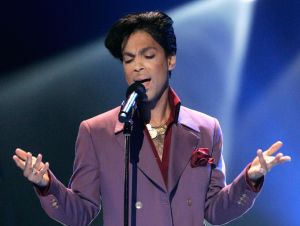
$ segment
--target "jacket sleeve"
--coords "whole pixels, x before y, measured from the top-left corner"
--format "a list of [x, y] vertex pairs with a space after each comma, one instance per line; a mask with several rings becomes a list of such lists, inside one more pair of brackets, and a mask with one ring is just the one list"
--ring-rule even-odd
[[75, 158], [73, 172], [68, 188], [63, 185], [54, 175], [54, 174], [49, 170], [51, 179], [50, 185], [46, 193], [39, 192], [37, 188], [35, 188], [43, 208], [50, 217], [59, 222], [65, 225], [80, 226], [89, 224], [96, 216], [100, 210], [100, 188], [99, 167], [96, 154], [94, 149], [92, 140], [90, 134], [90, 130], [86, 122], [82, 122], [80, 126], [76, 144]]
[[[211, 177], [206, 197], [205, 208], [205, 218], [209, 223], [218, 225], [226, 223], [234, 219], [239, 217], [249, 210], [252, 206], [259, 192], [255, 192], [251, 186], [247, 182], [246, 174], [248, 167], [247, 167], [235, 178], [231, 184], [226, 185], [225, 176], [225, 166], [222, 154], [222, 134], [219, 123], [216, 119], [215, 124], [213, 139], [213, 147], [212, 154], [216, 161], [216, 167], [212, 169], [211, 173]], [[263, 181], [261, 180], [261, 186]]]

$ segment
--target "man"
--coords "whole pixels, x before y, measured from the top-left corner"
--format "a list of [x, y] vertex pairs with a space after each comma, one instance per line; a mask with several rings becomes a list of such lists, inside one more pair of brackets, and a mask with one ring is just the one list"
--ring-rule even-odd
[[[139, 107], [135, 114], [134, 125], [133, 147], [138, 155], [130, 164], [130, 225], [147, 226], [202, 226], [205, 219], [213, 224], [223, 224], [240, 216], [251, 207], [262, 186], [264, 175], [277, 165], [291, 160], [291, 158], [282, 154], [272, 155], [282, 146], [281, 142], [277, 142], [264, 152], [258, 149], [256, 157], [231, 184], [225, 185], [224, 165], [222, 155], [222, 135], [218, 121], [214, 118], [182, 106], [178, 97], [169, 85], [169, 78], [176, 64], [176, 39], [172, 25], [172, 19], [162, 12], [147, 12], [127, 15], [114, 24], [106, 38], [105, 44], [114, 57], [118, 58], [122, 61], [126, 80], [129, 86], [137, 81], [145, 86], [147, 99]], [[104, 226], [123, 225], [124, 137], [122, 133], [123, 124], [118, 121], [119, 106], [118, 107], [81, 123], [77, 140], [73, 175], [68, 189], [49, 171], [49, 163], [43, 163], [41, 154], [36, 157], [18, 148], [13, 158], [18, 167], [22, 169], [25, 177], [34, 184], [42, 205], [49, 216], [66, 225], [88, 225], [103, 207]]]

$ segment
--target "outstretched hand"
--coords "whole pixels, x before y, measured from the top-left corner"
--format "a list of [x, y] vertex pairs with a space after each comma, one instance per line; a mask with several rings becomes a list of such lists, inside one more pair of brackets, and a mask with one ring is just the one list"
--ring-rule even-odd
[[287, 162], [291, 161], [291, 157], [289, 156], [285, 156], [281, 153], [277, 153], [276, 155], [272, 155], [279, 150], [282, 146], [283, 145], [281, 141], [277, 141], [272, 145], [265, 151], [264, 152], [260, 149], [257, 150], [257, 154], [256, 158], [252, 161], [251, 165], [248, 171], [248, 177], [253, 181], [255, 181], [268, 173], [274, 166]]
[[41, 187], [44, 187], [48, 186], [49, 182], [49, 176], [48, 174], [49, 164], [48, 162], [44, 163], [42, 161], [42, 155], [40, 154], [39, 153], [37, 157], [32, 156], [32, 154], [21, 149], [17, 148], [13, 157], [13, 159], [18, 167], [23, 171], [23, 174], [28, 180]]

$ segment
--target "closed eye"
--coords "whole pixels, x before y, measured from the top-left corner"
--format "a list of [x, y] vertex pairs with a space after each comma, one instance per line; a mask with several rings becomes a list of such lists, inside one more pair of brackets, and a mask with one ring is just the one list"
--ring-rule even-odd
[[147, 59], [151, 59], [155, 57], [155, 55], [153, 54], [151, 55], [146, 55], [145, 58]]
[[134, 60], [132, 59], [125, 59], [122, 61], [126, 64], [130, 63]]
[[132, 62], [135, 57], [135, 55], [131, 53], [126, 52], [124, 53], [123, 54], [123, 62], [126, 64], [130, 63], [131, 62]]

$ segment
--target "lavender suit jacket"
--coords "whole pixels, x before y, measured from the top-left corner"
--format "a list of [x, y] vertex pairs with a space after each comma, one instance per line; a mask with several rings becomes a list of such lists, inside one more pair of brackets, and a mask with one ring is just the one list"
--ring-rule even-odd
[[[216, 119], [202, 113], [181, 106], [178, 121], [172, 125], [172, 135], [170, 149], [168, 180], [168, 189], [167, 189], [149, 142], [145, 135], [139, 155], [136, 171], [136, 194], [130, 215], [134, 216], [131, 220], [132, 225], [141, 226], [203, 226], [204, 219], [213, 224], [223, 224], [242, 215], [251, 207], [258, 193], [253, 192], [246, 181], [246, 169], [229, 185], [225, 185], [225, 168], [222, 156], [222, 136], [219, 124]], [[117, 119], [119, 107], [112, 110], [82, 122], [80, 127], [76, 145], [76, 155], [74, 165], [74, 170], [68, 189], [51, 173], [51, 182], [47, 194], [38, 194], [42, 206], [50, 217], [64, 224], [73, 226], [82, 225], [88, 225], [99, 212], [102, 207], [104, 226], [123, 226], [124, 144], [124, 136], [122, 132], [123, 126]], [[197, 148], [208, 148], [216, 161], [217, 167], [212, 169], [210, 165], [191, 168], [190, 159], [193, 151]], [[131, 164], [130, 173], [134, 169]]]

